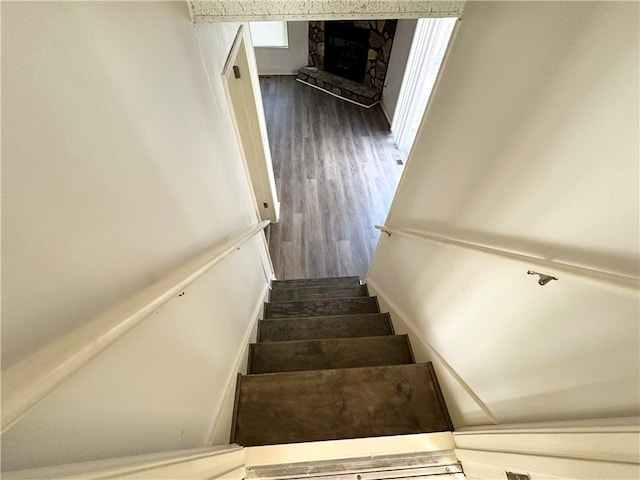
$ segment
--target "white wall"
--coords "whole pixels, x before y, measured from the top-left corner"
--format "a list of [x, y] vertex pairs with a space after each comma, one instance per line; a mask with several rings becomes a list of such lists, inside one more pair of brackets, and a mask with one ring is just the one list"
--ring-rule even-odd
[[457, 427], [469, 425], [483, 425], [495, 423], [494, 419], [484, 403], [476, 397], [475, 393], [430, 343], [420, 331], [410, 322], [410, 318], [401, 307], [393, 302], [380, 287], [373, 278], [369, 277], [367, 281], [370, 295], [377, 296], [381, 311], [390, 313], [395, 333], [399, 335], [408, 335], [416, 363], [432, 362], [453, 424]]
[[399, 19], [397, 25], [389, 61], [389, 63], [381, 100], [381, 106], [390, 124], [392, 122], [396, 107], [413, 39], [414, 34], [417, 24], [417, 19]]
[[[142, 323], [50, 395], [21, 421], [2, 436], [2, 454], [3, 470], [29, 468], [205, 446], [215, 426], [214, 421], [227, 424], [232, 412], [228, 406], [218, 415], [230, 378], [232, 391], [236, 372], [232, 371], [239, 352], [248, 341], [247, 330], [251, 330], [259, 303], [255, 300], [231, 302], [227, 298], [240, 298], [238, 290], [255, 291], [263, 288], [264, 280], [255, 252], [255, 245], [250, 244], [221, 264], [154, 315]], [[221, 443], [228, 443], [230, 433], [228, 429]]]
[[82, 478], [86, 480], [111, 478], [126, 479], [140, 479], [145, 478], [157, 480], [173, 480], [178, 478], [182, 480], [208, 479], [241, 480], [245, 478], [246, 469], [244, 465], [245, 450], [241, 447], [236, 445], [223, 446], [191, 449], [169, 452], [141, 455], [61, 466], [21, 470], [3, 474], [3, 478], [12, 480], [53, 479], [61, 480]]
[[[207, 75], [185, 2], [135, 3], [2, 3], [3, 174], [2, 179], [2, 360], [4, 369], [160, 278], [177, 265], [255, 224], [257, 220], [219, 75]], [[4, 470], [203, 446], [213, 431], [217, 415], [267, 285], [263, 267], [264, 245], [258, 236], [108, 350], [49, 397], [2, 437], [2, 461]], [[213, 42], [203, 46], [203, 57], [220, 72], [240, 24], [203, 25]]]
[[258, 68], [259, 75], [283, 75], [296, 74], [300, 68], [308, 64], [308, 21], [291, 21], [287, 23], [289, 44], [288, 48], [255, 48], [255, 55]]
[[[470, 2], [466, 7], [450, 56], [418, 136], [390, 211], [388, 225], [427, 230], [468, 241], [637, 276], [639, 238], [638, 5], [630, 3]], [[423, 342], [425, 349], [452, 368], [459, 381], [451, 389], [467, 386], [478, 402], [461, 402], [454, 423], [458, 427], [480, 423], [553, 420], [637, 415], [640, 399], [640, 336], [637, 292], [616, 289], [566, 276], [542, 288], [526, 272], [526, 266], [478, 253], [407, 238], [382, 236], [373, 261], [370, 278]], [[487, 419], [478, 414], [478, 405], [488, 406]]]

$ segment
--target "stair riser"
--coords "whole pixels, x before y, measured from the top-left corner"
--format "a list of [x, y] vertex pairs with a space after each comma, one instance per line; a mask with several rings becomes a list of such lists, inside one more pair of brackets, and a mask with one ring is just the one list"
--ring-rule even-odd
[[361, 286], [345, 287], [313, 287], [290, 289], [281, 288], [272, 290], [270, 296], [270, 302], [276, 302], [302, 300], [320, 299], [325, 298], [343, 298], [368, 297], [368, 291], [366, 285]]
[[302, 341], [265, 343], [250, 345], [250, 359], [248, 373], [253, 374], [358, 367], [409, 364], [414, 363], [406, 335], [338, 339], [329, 339]]
[[395, 334], [388, 314], [368, 314], [366, 315], [355, 315], [328, 317], [310, 317], [275, 320], [264, 320], [259, 322], [258, 331], [258, 342], [305, 340], [332, 338], [368, 337]]
[[347, 298], [293, 301], [269, 303], [265, 304], [264, 315], [265, 319], [285, 318], [315, 316], [348, 315], [353, 314], [374, 313], [378, 313], [379, 309], [376, 297], [360, 297], [358, 298]]

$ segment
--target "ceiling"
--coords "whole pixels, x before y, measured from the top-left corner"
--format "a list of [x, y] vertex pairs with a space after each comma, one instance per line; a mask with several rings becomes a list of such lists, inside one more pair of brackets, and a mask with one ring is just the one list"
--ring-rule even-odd
[[189, 1], [190, 12], [195, 22], [203, 22], [249, 20], [308, 20], [331, 19], [375, 19], [398, 18], [441, 17], [460, 16], [465, 2], [460, 0], [442, 1], [368, 0], [273, 0], [267, 2], [263, 0], [211, 0], [207, 1]]

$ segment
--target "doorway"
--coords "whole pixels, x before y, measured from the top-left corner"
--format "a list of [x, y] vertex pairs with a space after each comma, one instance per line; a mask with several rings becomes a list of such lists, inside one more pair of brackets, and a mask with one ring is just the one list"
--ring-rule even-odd
[[409, 154], [433, 90], [448, 46], [458, 19], [454, 18], [420, 18], [417, 23], [398, 99], [398, 103], [391, 123], [391, 129], [395, 142], [406, 158]]
[[272, 152], [276, 182], [282, 203], [280, 223], [271, 226], [269, 247], [277, 279], [312, 278], [357, 275], [364, 280], [380, 233], [373, 226], [384, 222], [400, 177], [401, 172], [393, 157], [397, 150], [382, 110], [377, 106], [367, 109], [296, 81], [295, 76], [263, 76], [260, 80], [263, 95], [266, 123]]
[[230, 108], [231, 114], [247, 176], [251, 187], [251, 191], [255, 204], [256, 212], [260, 220], [268, 220], [274, 223], [278, 223], [280, 206], [276, 190], [272, 161], [267, 136], [259, 87], [253, 83], [250, 64], [255, 62], [249, 58], [246, 46], [246, 28], [241, 24], [222, 72], [222, 81]]
[[[267, 55], [257, 55], [266, 122], [274, 165], [275, 180], [282, 199], [281, 222], [271, 228], [269, 246], [277, 279], [308, 278], [355, 275], [365, 278], [379, 237], [375, 224], [384, 224], [402, 172], [403, 154], [389, 128], [388, 117], [380, 104], [365, 109], [333, 94], [333, 90], [311, 88], [291, 75], [274, 75], [276, 52], [281, 64], [292, 64], [296, 58], [296, 50], [290, 47]], [[298, 61], [313, 63], [318, 50], [316, 38], [323, 40], [321, 70], [331, 69], [332, 37], [349, 38], [356, 48], [344, 49], [346, 41], [341, 41], [342, 52], [337, 58], [341, 62], [359, 48], [360, 44], [345, 30], [352, 25], [356, 31], [369, 27], [368, 35], [378, 40], [378, 51], [367, 46], [365, 60], [376, 55], [376, 71], [365, 70], [383, 86], [384, 72], [378, 64], [378, 54], [391, 65], [394, 55], [405, 58], [402, 67], [391, 71], [395, 81], [394, 99], [398, 98], [412, 46], [417, 22], [400, 22], [404, 40], [398, 48], [382, 43], [385, 39], [393, 41], [400, 32], [396, 27], [399, 20], [324, 22], [310, 22], [299, 29], [295, 22], [289, 22], [289, 45], [308, 45], [308, 54]], [[427, 40], [440, 39], [443, 25], [449, 25], [444, 39], [434, 46], [432, 40], [427, 51], [436, 51], [435, 75], [438, 71], [456, 21], [455, 18], [437, 18], [437, 28], [426, 29]], [[405, 88], [405, 118], [414, 115], [414, 138], [434, 81], [423, 97], [423, 109], [407, 108], [406, 102], [413, 102], [421, 86], [413, 75], [414, 90]], [[419, 69], [421, 61], [434, 61], [429, 57], [417, 54], [415, 45], [412, 61], [407, 69]], [[423, 25], [416, 36], [426, 35]]]

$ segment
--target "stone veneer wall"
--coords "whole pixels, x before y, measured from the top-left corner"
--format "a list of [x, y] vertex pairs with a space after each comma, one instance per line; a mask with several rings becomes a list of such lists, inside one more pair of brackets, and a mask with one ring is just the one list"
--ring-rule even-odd
[[[368, 57], [365, 76], [364, 85], [382, 91], [387, 70], [394, 36], [398, 20], [380, 20], [340, 21], [340, 23], [346, 23], [358, 28], [368, 29], [370, 31]], [[325, 21], [309, 21], [309, 65], [324, 71], [325, 35]]]

